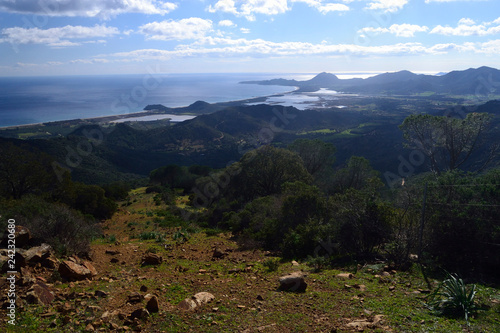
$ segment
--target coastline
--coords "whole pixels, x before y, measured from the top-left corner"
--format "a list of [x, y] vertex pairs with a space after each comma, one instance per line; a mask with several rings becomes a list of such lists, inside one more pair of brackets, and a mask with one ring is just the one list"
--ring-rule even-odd
[[[171, 108], [167, 107], [168, 111], [152, 110], [144, 110], [131, 113], [86, 118], [79, 118], [46, 122], [5, 126], [0, 126], [0, 131], [7, 130], [17, 130], [34, 128], [38, 127], [61, 126], [74, 126], [84, 124], [97, 124], [101, 125], [113, 123], [113, 124], [126, 122], [128, 118], [140, 118], [158, 115], [164, 115], [171, 114], [177, 116], [197, 116], [202, 114], [187, 110], [190, 106], [196, 103], [195, 101], [193, 104], [187, 106]], [[211, 106], [216, 106], [225, 107], [250, 103], [264, 103], [268, 98], [285, 95], [296, 92], [300, 87], [290, 87], [294, 89], [283, 93], [262, 96], [238, 100], [234, 100], [225, 102], [212, 103]], [[156, 121], [154, 120], [134, 120], [138, 122], [143, 121]], [[187, 111], [176, 112], [176, 110], [183, 110], [183, 109]]]

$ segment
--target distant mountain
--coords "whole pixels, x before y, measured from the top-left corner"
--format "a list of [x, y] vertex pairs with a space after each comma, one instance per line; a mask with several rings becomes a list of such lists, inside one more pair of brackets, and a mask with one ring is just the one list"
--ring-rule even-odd
[[475, 69], [469, 69], [462, 71], [454, 71], [441, 75], [420, 75], [405, 70], [397, 72], [380, 74], [366, 79], [340, 79], [332, 74], [322, 72], [310, 80], [302, 81], [277, 79], [262, 81], [247, 81], [241, 83], [249, 83], [267, 85], [295, 86], [304, 91], [313, 91], [325, 88], [350, 93], [385, 94], [396, 94], [405, 95], [431, 92], [443, 94], [475, 95], [477, 94], [486, 95], [494, 93], [500, 90], [500, 71], [496, 69], [488, 67], [482, 67]]

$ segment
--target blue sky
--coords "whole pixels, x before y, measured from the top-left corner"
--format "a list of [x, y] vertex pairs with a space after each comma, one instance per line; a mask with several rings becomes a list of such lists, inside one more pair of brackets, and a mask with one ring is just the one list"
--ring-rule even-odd
[[137, 73], [213, 73], [234, 72], [311, 73], [380, 72], [404, 70], [433, 73], [487, 66], [500, 68], [500, 1], [496, 0], [176, 0], [0, 0], [0, 76], [33, 75], [71, 75]]

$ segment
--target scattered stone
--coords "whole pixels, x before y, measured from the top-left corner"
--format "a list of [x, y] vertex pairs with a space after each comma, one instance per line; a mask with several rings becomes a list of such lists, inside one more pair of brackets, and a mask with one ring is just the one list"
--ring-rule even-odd
[[214, 259], [218, 259], [222, 258], [227, 255], [217, 247], [214, 250], [212, 257]]
[[393, 291], [397, 288], [395, 286], [389, 286], [389, 291]]
[[105, 254], [112, 255], [116, 255], [120, 254], [120, 252], [115, 250], [107, 250], [106, 249]]
[[144, 296], [141, 294], [137, 292], [132, 292], [129, 296], [128, 294], [127, 302], [133, 304], [141, 302], [144, 300]]
[[109, 261], [112, 263], [118, 263], [119, 261], [119, 259], [115, 258], [113, 258]]
[[154, 253], [149, 252], [145, 254], [142, 259], [142, 266], [147, 265], [160, 265], [162, 262], [162, 257]]
[[91, 332], [95, 331], [95, 329], [92, 324], [89, 323], [86, 327], [85, 330], [89, 332]]
[[153, 295], [148, 301], [146, 305], [146, 308], [149, 313], [155, 313], [159, 312], [159, 302], [157, 297]]
[[307, 284], [304, 279], [304, 276], [302, 272], [294, 272], [290, 274], [279, 278], [280, 285], [278, 289], [278, 290], [283, 291], [301, 292], [305, 292], [306, 288], [307, 288]]
[[366, 286], [362, 284], [356, 284], [353, 286], [363, 292], [366, 291]]
[[237, 308], [240, 309], [244, 309], [247, 307], [243, 305], [237, 305]]
[[409, 256], [408, 256], [411, 261], [418, 261], [418, 255], [416, 254], [409, 254]]
[[294, 260], [291, 262], [292, 266], [299, 266], [299, 263], [296, 261]]
[[138, 319], [146, 319], [150, 315], [147, 309], [143, 308], [140, 308], [134, 311], [129, 315], [129, 319], [133, 320], [137, 318]]
[[341, 273], [336, 275], [337, 278], [347, 279], [351, 279], [355, 276], [351, 273]]
[[358, 319], [351, 322], [347, 324], [346, 325], [347, 328], [356, 329], [359, 331], [362, 331], [366, 329], [375, 329], [380, 325], [382, 320], [384, 316], [382, 315], [375, 315], [372, 320], [366, 319]]
[[106, 298], [108, 295], [108, 293], [104, 291], [100, 290], [96, 290], [94, 294], [94, 296], [99, 297]]
[[213, 294], [206, 292], [201, 292], [196, 294], [190, 298], [187, 298], [179, 303], [178, 307], [181, 309], [186, 310], [192, 310], [198, 307], [210, 302], [216, 298]]
[[73, 311], [73, 308], [69, 302], [65, 302], [65, 303], [60, 305], [57, 309], [57, 311], [63, 314], [67, 314]]

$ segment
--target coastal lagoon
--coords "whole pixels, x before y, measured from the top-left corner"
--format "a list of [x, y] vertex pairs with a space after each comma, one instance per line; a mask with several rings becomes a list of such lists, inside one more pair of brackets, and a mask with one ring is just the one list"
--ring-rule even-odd
[[[168, 107], [178, 107], [187, 106], [199, 100], [211, 103], [241, 100], [288, 92], [295, 89], [292, 87], [239, 84], [240, 81], [272, 79], [278, 74], [165, 74], [90, 76], [28, 77], [0, 77], [0, 127], [30, 124], [54, 121], [100, 117], [141, 112], [145, 106], [151, 104], [161, 104]], [[278, 75], [285, 78], [301, 80], [312, 78], [313, 74], [280, 74]]]

